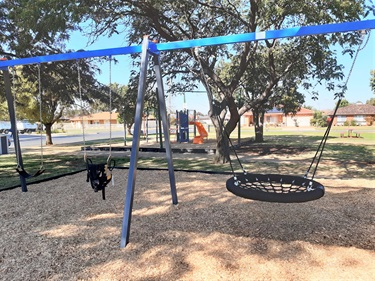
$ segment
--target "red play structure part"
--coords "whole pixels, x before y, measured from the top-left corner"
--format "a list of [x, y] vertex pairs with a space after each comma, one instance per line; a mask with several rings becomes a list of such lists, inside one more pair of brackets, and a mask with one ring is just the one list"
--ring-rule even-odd
[[192, 121], [188, 123], [194, 125], [195, 125], [198, 131], [199, 135], [194, 137], [193, 142], [195, 144], [203, 144], [204, 142], [204, 138], [207, 138], [208, 136], [208, 134], [202, 123], [198, 121]]

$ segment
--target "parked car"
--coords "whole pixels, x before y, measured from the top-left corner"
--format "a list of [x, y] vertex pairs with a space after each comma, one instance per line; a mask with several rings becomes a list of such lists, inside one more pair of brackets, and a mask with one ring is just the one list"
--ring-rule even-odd
[[38, 125], [34, 123], [31, 123], [26, 120], [22, 120], [24, 121], [17, 121], [17, 128], [19, 132], [19, 133], [23, 134], [25, 133], [29, 133], [36, 132]]
[[[23, 121], [17, 121], [17, 126], [18, 132], [22, 134], [36, 132], [38, 128], [38, 125], [34, 123], [30, 123], [30, 122], [26, 120], [21, 120]], [[0, 133], [7, 134], [10, 132], [11, 132], [11, 123], [8, 121], [0, 121]]]
[[8, 121], [0, 121], [0, 133], [7, 134], [10, 132], [11, 126], [10, 122]]

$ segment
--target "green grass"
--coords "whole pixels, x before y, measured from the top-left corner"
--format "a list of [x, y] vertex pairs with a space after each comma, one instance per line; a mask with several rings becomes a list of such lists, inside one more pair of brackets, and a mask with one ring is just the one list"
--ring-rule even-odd
[[[360, 138], [340, 138], [340, 129], [334, 128], [328, 140], [323, 156], [325, 160], [335, 161], [335, 163], [354, 162], [365, 165], [373, 165], [375, 160], [375, 128], [362, 129]], [[272, 148], [279, 146], [285, 146], [291, 148], [291, 154], [296, 149], [303, 148], [305, 152], [315, 152], [324, 133], [324, 129], [317, 129], [305, 131], [293, 130], [288, 131], [277, 128], [269, 128], [265, 133], [265, 142], [261, 144], [248, 143], [239, 151], [240, 155], [260, 146]], [[73, 144], [59, 145], [53, 147], [54, 152], [59, 151], [59, 154], [48, 154], [48, 148], [44, 154], [44, 161], [46, 170], [40, 177], [29, 179], [28, 183], [68, 173], [85, 169], [82, 153], [78, 153], [83, 142]], [[202, 155], [198, 157], [192, 156], [186, 159], [173, 158], [175, 169], [226, 172], [230, 171], [230, 164], [213, 164], [212, 158]], [[271, 170], [282, 173], [294, 173], [301, 174], [308, 165], [310, 160], [306, 160], [306, 165], [295, 163], [284, 165], [279, 163], [260, 160], [255, 161], [243, 159], [247, 170], [265, 173]], [[0, 189], [8, 188], [19, 184], [19, 177], [15, 169], [17, 165], [14, 154], [10, 155], [0, 155]], [[38, 149], [32, 150], [30, 149], [23, 153], [24, 166], [27, 172], [33, 173], [40, 168], [40, 158]], [[145, 157], [146, 153], [139, 158], [138, 167], [143, 168], [168, 168], [164, 153], [160, 153], [160, 157]], [[129, 167], [129, 156], [119, 157], [114, 156], [117, 167]], [[245, 128], [241, 133], [243, 143], [253, 137], [253, 128]], [[85, 142], [87, 146], [108, 145], [108, 141], [98, 140]], [[106, 152], [101, 156], [94, 156], [94, 163], [106, 162], [107, 157]], [[357, 174], [370, 179], [375, 177], [365, 169]], [[123, 144], [123, 138], [112, 139], [112, 144]], [[235, 142], [237, 136], [237, 132], [233, 132], [232, 137]], [[66, 148], [73, 148], [74, 153], [66, 152]], [[127, 139], [129, 147], [132, 139]], [[238, 169], [240, 165], [236, 164], [234, 168]]]
[[[30, 183], [68, 173], [85, 169], [85, 164], [83, 159], [81, 156], [69, 155], [54, 155], [50, 156], [44, 157], [44, 163], [45, 172], [41, 175], [35, 178], [28, 179], [27, 182]], [[19, 185], [19, 176], [15, 169], [17, 165], [13, 155], [1, 155], [0, 172], [0, 181], [1, 183], [0, 190], [6, 188]], [[207, 159], [202, 158], [202, 159], [187, 160], [177, 159], [173, 159], [174, 169], [189, 170], [222, 171], [229, 171], [229, 164], [223, 166], [213, 163]], [[148, 158], [140, 157], [138, 163], [138, 168], [144, 168], [167, 169], [167, 163], [166, 159], [160, 158]], [[35, 154], [33, 159], [32, 155], [29, 154], [24, 156], [24, 166], [26, 171], [31, 174], [35, 173], [40, 167], [40, 161]], [[116, 162], [116, 167], [129, 168], [129, 157], [125, 156], [126, 157], [112, 157]], [[103, 163], [107, 161], [107, 156], [93, 156], [92, 158], [94, 163]], [[163, 152], [160, 156], [164, 156]]]

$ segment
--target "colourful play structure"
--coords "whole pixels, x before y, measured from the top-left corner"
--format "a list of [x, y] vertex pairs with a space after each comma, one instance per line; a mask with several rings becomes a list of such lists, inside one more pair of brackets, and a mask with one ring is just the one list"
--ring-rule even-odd
[[177, 141], [180, 143], [187, 142], [191, 141], [189, 139], [189, 125], [195, 125], [195, 127], [198, 131], [198, 135], [196, 135], [196, 131], [194, 128], [194, 133], [193, 144], [203, 144], [205, 138], [207, 139], [208, 138], [208, 134], [202, 123], [196, 120], [196, 114], [195, 109], [193, 116], [194, 116], [192, 121], [189, 121], [189, 111], [187, 110], [185, 111], [176, 111], [176, 129]]

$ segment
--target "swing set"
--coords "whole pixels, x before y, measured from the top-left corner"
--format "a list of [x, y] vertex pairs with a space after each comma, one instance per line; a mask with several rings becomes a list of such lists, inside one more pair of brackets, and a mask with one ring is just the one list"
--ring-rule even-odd
[[[150, 41], [146, 35], [143, 39], [142, 45], [118, 48], [51, 55], [0, 62], [0, 70], [3, 70], [8, 103], [11, 101], [9, 77], [9, 72], [8, 68], [16, 65], [33, 64], [56, 61], [71, 60], [76, 60], [93, 57], [108, 57], [119, 55], [141, 53], [141, 60], [135, 118], [133, 139], [127, 184], [120, 247], [125, 247], [129, 241], [132, 210], [137, 169], [142, 117], [144, 103], [149, 56], [152, 56], [157, 85], [159, 103], [164, 134], [171, 192], [173, 205], [178, 204], [172, 155], [170, 143], [163, 84], [160, 66], [160, 53], [164, 51], [170, 51], [189, 48], [193, 49], [199, 47], [255, 41], [333, 33], [375, 29], [375, 20], [365, 20], [363, 21], [349, 22], [311, 26], [296, 27], [287, 29], [205, 38], [163, 43], [157, 43]], [[332, 121], [324, 135], [310, 167], [304, 176], [250, 174], [245, 171], [241, 165], [243, 172], [237, 175], [232, 167], [233, 176], [226, 183], [227, 189], [236, 195], [246, 198], [264, 201], [286, 203], [311, 201], [324, 196], [324, 186], [313, 179], [332, 125]], [[12, 129], [14, 129], [15, 117], [9, 109]], [[310, 169], [314, 170], [311, 178], [307, 178]], [[16, 150], [17, 157], [21, 157], [21, 149]], [[222, 128], [222, 135], [229, 137], [226, 132]], [[204, 74], [201, 67], [202, 75], [204, 80]], [[340, 102], [340, 99], [336, 108], [336, 112]], [[90, 162], [85, 159], [86, 163], [93, 164]], [[317, 163], [313, 169], [313, 163]], [[109, 165], [108, 161], [104, 165]]]

